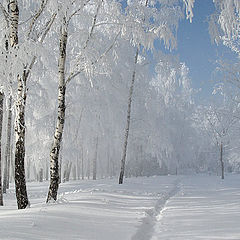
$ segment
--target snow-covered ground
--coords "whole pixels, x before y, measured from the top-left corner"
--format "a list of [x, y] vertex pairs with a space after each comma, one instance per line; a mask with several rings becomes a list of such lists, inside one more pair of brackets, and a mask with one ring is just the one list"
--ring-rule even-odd
[[155, 225], [155, 232], [152, 240], [174, 239], [175, 240], [193, 240], [197, 239], [212, 240], [212, 239], [219, 240], [224, 239], [229, 240], [231, 239], [240, 240], [240, 175], [229, 175], [224, 181], [214, 176], [205, 176], [183, 177], [181, 180], [179, 192], [167, 201], [163, 209], [162, 209], [157, 217], [157, 222]]
[[106, 240], [111, 239], [118, 240], [155, 240], [182, 239], [186, 240], [197, 239], [240, 239], [240, 231], [239, 227], [240, 217], [240, 175], [227, 176], [224, 182], [215, 176], [174, 176], [125, 179], [124, 185], [117, 185], [117, 179], [104, 179], [95, 181], [89, 180], [77, 181], [61, 184], [59, 191], [59, 199], [57, 203], [45, 204], [48, 187], [48, 183], [28, 183], [28, 190], [31, 207], [24, 210], [17, 210], [13, 187], [8, 192], [4, 199], [6, 205], [0, 208], [0, 239], [23, 240], [35, 239], [64, 240]]

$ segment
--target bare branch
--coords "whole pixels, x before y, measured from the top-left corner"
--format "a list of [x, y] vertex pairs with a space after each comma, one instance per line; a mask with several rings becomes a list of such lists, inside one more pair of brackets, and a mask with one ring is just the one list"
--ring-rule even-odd
[[29, 28], [29, 33], [28, 31], [27, 37], [29, 38], [31, 33], [32, 33], [34, 26], [38, 18], [40, 17], [48, 2], [48, 0], [42, 0], [41, 4], [39, 9], [33, 17]]
[[57, 14], [58, 13], [54, 13], [54, 15], [53, 13], [50, 19], [47, 23], [45, 27], [45, 30], [40, 40], [40, 41], [42, 44], [45, 39], [47, 34], [51, 28], [56, 18]]
[[5, 18], [7, 25], [8, 27], [9, 25], [9, 14], [8, 13], [2, 4], [1, 2], [0, 4], [0, 8]]
[[122, 26], [123, 24], [124, 23], [114, 22], [100, 22], [96, 24], [95, 23], [95, 27], [97, 27], [103, 25], [118, 25]]
[[[70, 15], [68, 21], [67, 20], [67, 25], [68, 25], [72, 18], [73, 17], [79, 12], [87, 5], [90, 0], [86, 0], [86, 2], [76, 10]], [[71, 3], [73, 4], [76, 2], [74, 1]]]
[[93, 19], [93, 23], [88, 37], [83, 48], [83, 49], [87, 49], [85, 48], [87, 47], [89, 42], [92, 37], [94, 29], [96, 25], [97, 18], [101, 5], [103, 1], [103, 0], [98, 4], [97, 8], [96, 13]]
[[[48, 33], [51, 28], [52, 24], [53, 24], [57, 14], [55, 13], [54, 13], [46, 26], [45, 30], [40, 40], [40, 43], [44, 43], [43, 42], [46, 37]], [[27, 71], [26, 72], [26, 79], [27, 79], [36, 61], [37, 57], [35, 55], [32, 59], [32, 60]]]

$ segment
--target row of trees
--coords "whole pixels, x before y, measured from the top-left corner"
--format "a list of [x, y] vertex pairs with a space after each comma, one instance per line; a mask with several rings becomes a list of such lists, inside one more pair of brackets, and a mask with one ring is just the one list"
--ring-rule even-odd
[[[36, 95], [40, 94], [53, 83], [58, 91], [57, 100], [57, 116], [54, 137], [50, 152], [50, 186], [47, 201], [56, 200], [59, 181], [59, 155], [65, 121], [66, 97], [68, 90], [68, 86], [73, 79], [88, 79], [93, 87], [92, 77], [97, 78], [102, 74], [109, 75], [112, 67], [109, 61], [113, 56], [118, 57], [116, 53], [117, 45], [126, 44], [136, 49], [129, 99], [128, 123], [130, 119], [131, 96], [139, 57], [144, 50], [153, 48], [154, 39], [162, 39], [168, 48], [175, 47], [176, 41], [174, 35], [175, 29], [182, 14], [180, 6], [175, 2], [170, 3], [158, 1], [154, 2], [129, 1], [127, 5], [112, 0], [78, 1], [73, 0], [65, 1], [57, 1], [43, 0], [36, 2], [10, 0], [1, 2], [2, 30], [1, 38], [3, 43], [2, 50], [2, 60], [5, 66], [2, 70], [2, 88], [10, 104], [14, 98], [15, 116], [15, 183], [18, 208], [24, 208], [29, 204], [26, 187], [24, 163], [25, 157], [26, 112], [28, 108], [27, 99], [28, 91], [32, 91], [34, 83]], [[42, 79], [47, 79], [47, 84], [43, 86]], [[122, 174], [125, 160], [122, 160]], [[55, 47], [59, 41], [59, 50]], [[123, 155], [126, 155], [126, 146]], [[185, 1], [186, 7], [189, 2]], [[57, 74], [58, 82], [55, 81]], [[127, 126], [126, 132], [130, 131]], [[127, 135], [124, 146], [127, 141]]]
[[[102, 177], [117, 175], [120, 168], [119, 184], [123, 182], [126, 161], [128, 157], [127, 176], [156, 174], [156, 168], [163, 174], [184, 172], [188, 169], [206, 170], [210, 165], [210, 158], [202, 155], [208, 149], [210, 153], [215, 146], [211, 140], [214, 135], [218, 143], [223, 143], [222, 139], [230, 132], [230, 126], [237, 124], [236, 118], [221, 130], [217, 130], [218, 124], [211, 107], [196, 106], [193, 100], [194, 93], [188, 74], [188, 68], [173, 57], [167, 56], [161, 53], [151, 54], [155, 41], [161, 41], [166, 48], [172, 49], [177, 47], [176, 33], [179, 21], [184, 17], [184, 9], [188, 18], [192, 19], [193, 15], [192, 11], [194, 0], [164, 1], [134, 0], [121, 2], [113, 0], [47, 0], [31, 1], [4, 0], [0, 2], [1, 14], [1, 65], [0, 126], [5, 126], [2, 141], [5, 147], [4, 171], [7, 181], [14, 175], [18, 208], [25, 208], [29, 203], [26, 186], [25, 165], [27, 166], [27, 179], [50, 179], [50, 183], [47, 202], [57, 199], [57, 194], [60, 181], [69, 179], [70, 175], [76, 179], [90, 177], [90, 170], [94, 180], [97, 176], [97, 170]], [[214, 0], [218, 11], [211, 26], [222, 31], [215, 32], [214, 38], [224, 40], [227, 28], [222, 22], [223, 16], [227, 18], [223, 13], [229, 6]], [[237, 1], [231, 0], [232, 7], [240, 9]], [[14, 116], [15, 139], [11, 137]], [[230, 37], [235, 38], [235, 31], [230, 32]], [[153, 71], [152, 59], [157, 62]], [[235, 16], [240, 11], [234, 11]]]

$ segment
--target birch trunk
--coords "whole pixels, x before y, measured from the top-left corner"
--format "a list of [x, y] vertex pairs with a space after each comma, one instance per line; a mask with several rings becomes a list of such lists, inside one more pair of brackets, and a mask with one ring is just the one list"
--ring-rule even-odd
[[71, 162], [67, 165], [66, 172], [66, 181], [69, 181], [70, 180], [70, 176], [72, 167], [72, 162]]
[[94, 155], [93, 162], [93, 180], [96, 180], [97, 170], [97, 159], [98, 145], [98, 138], [97, 136], [96, 142], [95, 157]]
[[72, 178], [73, 180], [77, 180], [77, 169], [76, 164], [74, 164], [72, 170]]
[[82, 154], [81, 165], [81, 175], [83, 181], [84, 179], [84, 161], [83, 156], [83, 152], [82, 150]]
[[[25, 176], [24, 162], [25, 154], [25, 115], [26, 93], [26, 84], [27, 76], [26, 71], [24, 71], [22, 77], [18, 76], [18, 85], [16, 107], [16, 120], [15, 129], [16, 137], [15, 160], [15, 183], [17, 203], [19, 209], [25, 208], [29, 203], [27, 195]], [[18, 45], [18, 35], [19, 15], [18, 4], [17, 0], [10, 0], [8, 6], [8, 10], [10, 18], [9, 27], [9, 39], [10, 45], [12, 49], [17, 49]]]
[[131, 116], [131, 109], [133, 92], [136, 75], [136, 68], [138, 56], [138, 49], [137, 49], [135, 57], [134, 68], [132, 76], [131, 84], [129, 92], [128, 103], [127, 117], [127, 121], [125, 130], [125, 134], [124, 141], [122, 157], [121, 162], [121, 167], [119, 179], [119, 184], [121, 184], [123, 183], [123, 179], [125, 170], [125, 166], [127, 150], [128, 140], [130, 126]]
[[224, 169], [223, 154], [223, 145], [221, 142], [220, 147], [220, 156], [221, 170], [221, 179], [224, 179]]
[[16, 136], [15, 159], [15, 184], [17, 201], [18, 209], [22, 209], [26, 208], [29, 204], [27, 193], [25, 175], [24, 158], [25, 160], [25, 115], [26, 93], [26, 72], [24, 71], [22, 78], [18, 76], [18, 90], [16, 106], [16, 117], [15, 130]]
[[10, 159], [11, 173], [11, 181], [13, 181], [14, 183], [15, 179], [15, 165], [14, 158], [13, 154], [14, 156], [13, 151], [13, 145], [11, 145], [10, 148]]
[[76, 160], [77, 168], [77, 180], [80, 180], [80, 169], [79, 156], [78, 156]]
[[2, 182], [2, 176], [1, 165], [2, 161], [1, 157], [2, 141], [1, 143], [2, 137], [2, 132], [3, 116], [3, 104], [4, 96], [3, 92], [0, 92], [0, 206], [3, 206], [3, 199]]
[[11, 148], [11, 144], [10, 143], [9, 150], [9, 156], [8, 160], [7, 173], [7, 184], [6, 188], [9, 189], [10, 179], [10, 174], [11, 160], [11, 150], [12, 152]]
[[62, 140], [62, 136], [64, 127], [65, 117], [65, 93], [66, 89], [65, 80], [65, 69], [66, 55], [67, 35], [67, 31], [65, 27], [64, 26], [61, 30], [60, 43], [60, 53], [58, 67], [59, 76], [58, 93], [58, 113], [56, 127], [55, 131], [54, 138], [50, 154], [50, 183], [49, 190], [47, 198], [47, 203], [51, 200], [57, 200], [57, 195], [59, 184], [59, 169], [58, 162], [60, 146]]
[[48, 162], [46, 162], [45, 176], [46, 180], [47, 181], [48, 181], [49, 175], [49, 171]]
[[18, 41], [18, 33], [19, 17], [19, 13], [17, 0], [9, 0], [8, 3], [8, 9], [10, 22], [9, 23], [9, 34], [10, 46], [13, 48], [17, 47]]
[[9, 177], [10, 159], [10, 149], [11, 139], [12, 121], [12, 98], [10, 95], [9, 99], [8, 108], [8, 112], [7, 129], [7, 138], [5, 150], [5, 157], [4, 164], [5, 162], [4, 171], [3, 188], [3, 193], [6, 193], [6, 189], [8, 189], [9, 183]]
[[88, 160], [87, 158], [88, 161], [87, 166], [87, 177], [89, 181], [90, 178], [90, 160], [88, 156]]
[[59, 170], [59, 185], [62, 181], [62, 177], [63, 179], [62, 174], [62, 168], [63, 170], [62, 165], [62, 155], [60, 152], [60, 158], [59, 156], [60, 159], [59, 168], [58, 172]]

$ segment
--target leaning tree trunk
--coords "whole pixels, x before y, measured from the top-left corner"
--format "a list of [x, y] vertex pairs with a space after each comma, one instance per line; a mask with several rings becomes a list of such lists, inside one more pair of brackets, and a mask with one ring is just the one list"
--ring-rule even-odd
[[127, 118], [127, 122], [125, 130], [125, 135], [123, 149], [122, 157], [121, 162], [121, 167], [119, 179], [119, 184], [121, 184], [123, 183], [123, 179], [125, 170], [125, 166], [127, 150], [128, 140], [130, 126], [131, 114], [131, 109], [133, 92], [135, 80], [136, 74], [136, 68], [138, 56], [138, 48], [136, 52], [135, 59], [134, 68], [132, 76], [131, 84], [129, 92], [128, 103]]
[[224, 179], [224, 169], [223, 154], [223, 145], [221, 142], [220, 147], [220, 156], [221, 170], [221, 178]]
[[58, 162], [61, 140], [62, 142], [62, 136], [64, 127], [65, 117], [65, 93], [66, 89], [65, 80], [65, 69], [66, 55], [67, 35], [67, 31], [65, 27], [62, 27], [61, 31], [60, 42], [60, 53], [58, 67], [59, 76], [58, 95], [58, 113], [56, 127], [55, 131], [54, 138], [50, 154], [50, 183], [49, 190], [47, 198], [47, 203], [51, 200], [57, 200], [57, 195], [59, 184], [59, 169]]
[[4, 96], [3, 92], [0, 92], [0, 206], [3, 206], [3, 198], [2, 183], [1, 163], [2, 163], [1, 155], [2, 143], [1, 145], [2, 136], [2, 132], [3, 116], [3, 104]]
[[9, 180], [10, 156], [10, 149], [11, 139], [12, 121], [12, 98], [10, 95], [9, 99], [8, 108], [8, 112], [7, 129], [7, 140], [5, 150], [5, 159], [4, 164], [5, 162], [4, 170], [3, 187], [3, 193], [6, 193], [6, 189], [8, 189], [9, 184]]

